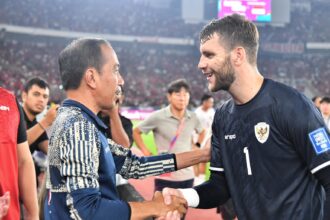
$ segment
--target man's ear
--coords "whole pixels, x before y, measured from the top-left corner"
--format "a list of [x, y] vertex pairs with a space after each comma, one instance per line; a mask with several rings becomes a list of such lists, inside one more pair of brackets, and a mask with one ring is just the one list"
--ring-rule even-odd
[[236, 48], [232, 50], [231, 54], [232, 60], [233, 65], [238, 66], [242, 65], [242, 63], [244, 63], [247, 58], [246, 56], [246, 52], [244, 48], [242, 47], [236, 47]]
[[23, 91], [21, 96], [22, 98], [23, 104], [26, 100], [27, 98], [27, 93], [24, 91]]
[[171, 103], [171, 94], [169, 93], [167, 93], [167, 97], [168, 103]]
[[98, 74], [99, 74], [96, 70], [95, 68], [87, 68], [87, 70], [86, 70], [83, 78], [85, 82], [86, 85], [93, 89], [95, 89], [97, 85], [97, 81], [99, 76]]

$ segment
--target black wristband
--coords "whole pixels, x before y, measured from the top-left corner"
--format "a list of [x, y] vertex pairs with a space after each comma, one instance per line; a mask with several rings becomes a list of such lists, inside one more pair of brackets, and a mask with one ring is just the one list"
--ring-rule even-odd
[[195, 145], [200, 148], [201, 146], [202, 145], [198, 142], [197, 141]]

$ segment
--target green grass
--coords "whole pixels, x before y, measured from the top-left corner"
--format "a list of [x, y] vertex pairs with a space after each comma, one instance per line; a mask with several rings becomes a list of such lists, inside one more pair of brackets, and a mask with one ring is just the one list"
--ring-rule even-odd
[[[157, 155], [157, 149], [154, 141], [153, 132], [149, 132], [148, 134], [142, 134], [142, 138], [144, 141], [144, 142], [153, 155]], [[208, 179], [210, 174], [209, 169], [209, 164], [208, 162], [206, 169], [206, 179]], [[132, 120], [133, 126], [134, 128], [140, 121], [138, 120]], [[135, 143], [134, 144], [135, 146]]]
[[[153, 132], [149, 132], [148, 134], [142, 134], [142, 138], [144, 141], [144, 142], [150, 151], [153, 155], [157, 155], [157, 149], [154, 141]], [[134, 128], [140, 121], [138, 120], [132, 120], [133, 126]], [[134, 144], [136, 147], [135, 143]]]

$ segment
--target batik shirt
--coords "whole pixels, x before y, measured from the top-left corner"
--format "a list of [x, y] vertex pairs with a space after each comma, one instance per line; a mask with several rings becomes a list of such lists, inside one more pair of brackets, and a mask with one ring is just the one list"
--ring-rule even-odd
[[130, 219], [130, 207], [128, 203], [119, 200], [116, 189], [115, 174], [119, 173], [125, 178], [142, 178], [148, 176], [156, 175], [176, 170], [175, 156], [170, 154], [153, 157], [137, 157], [128, 149], [121, 146], [106, 138], [105, 133], [107, 127], [96, 115], [83, 105], [73, 100], [66, 100], [58, 111], [56, 119], [52, 127], [49, 143], [49, 167], [47, 175], [47, 184], [48, 194], [44, 202], [45, 207], [44, 210], [45, 219], [118, 219]]

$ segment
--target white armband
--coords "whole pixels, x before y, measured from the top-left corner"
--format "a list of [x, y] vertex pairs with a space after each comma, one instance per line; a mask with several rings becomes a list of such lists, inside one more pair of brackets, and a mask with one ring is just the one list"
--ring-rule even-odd
[[188, 204], [189, 207], [193, 207], [194, 208], [198, 206], [200, 201], [200, 200], [199, 196], [196, 190], [192, 188], [189, 188], [185, 189], [177, 189], [181, 191]]

